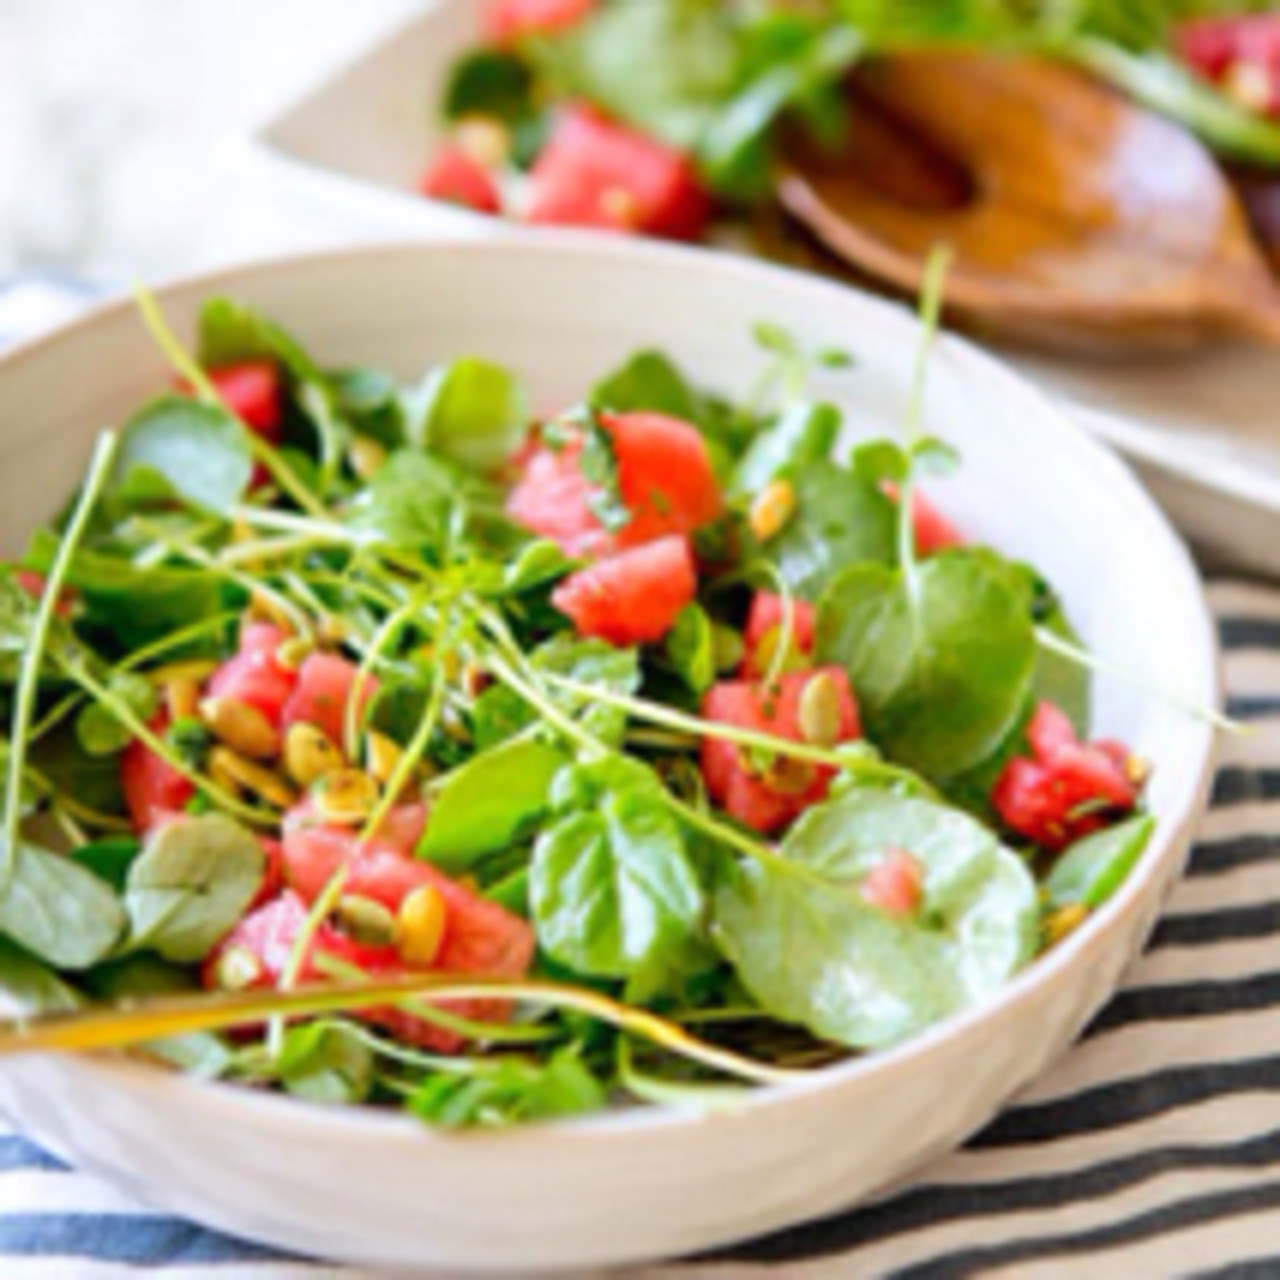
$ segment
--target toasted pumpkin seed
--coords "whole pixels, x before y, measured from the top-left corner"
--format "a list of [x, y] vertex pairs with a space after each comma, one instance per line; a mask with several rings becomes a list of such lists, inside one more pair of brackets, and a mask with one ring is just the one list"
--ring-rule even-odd
[[1076, 903], [1060, 907], [1048, 915], [1044, 922], [1044, 936], [1046, 948], [1053, 947], [1062, 941], [1078, 928], [1088, 916], [1089, 912], [1085, 905]]
[[324, 820], [343, 825], [355, 825], [364, 821], [379, 803], [379, 786], [369, 774], [355, 768], [343, 768], [324, 775], [311, 786], [311, 793], [316, 811]]
[[792, 519], [796, 509], [796, 494], [793, 486], [788, 480], [775, 480], [766, 485], [752, 502], [749, 514], [749, 525], [757, 540], [763, 543], [778, 535]]
[[286, 731], [283, 755], [285, 769], [290, 778], [301, 787], [308, 788], [322, 778], [345, 768], [346, 762], [341, 752], [323, 731], [316, 726], [306, 722], [296, 722]]
[[442, 895], [432, 885], [423, 885], [412, 891], [401, 903], [397, 915], [397, 946], [403, 960], [414, 965], [430, 965], [437, 959], [443, 940], [446, 921], [446, 908]]
[[806, 682], [800, 696], [797, 713], [799, 727], [805, 742], [822, 747], [833, 747], [840, 741], [842, 722], [840, 690], [837, 680], [830, 671], [819, 671]]
[[459, 121], [453, 132], [454, 141], [465, 154], [488, 172], [504, 167], [511, 155], [511, 135], [503, 125], [494, 119], [482, 116], [469, 116]]
[[199, 715], [215, 738], [240, 755], [253, 760], [266, 760], [275, 758], [280, 752], [280, 735], [261, 710], [253, 705], [229, 698], [209, 697], [199, 703]]
[[298, 671], [306, 659], [315, 650], [315, 644], [311, 637], [303, 636], [293, 636], [283, 642], [277, 649], [275, 653], [276, 662], [288, 671]]
[[366, 766], [369, 774], [381, 785], [386, 785], [395, 771], [403, 755], [402, 749], [393, 739], [375, 730], [369, 730], [366, 735]]
[[250, 950], [243, 946], [232, 946], [223, 951], [215, 965], [214, 976], [216, 985], [223, 990], [238, 991], [251, 987], [264, 976], [264, 969], [258, 957]]
[[361, 895], [349, 894], [339, 898], [333, 913], [335, 923], [351, 940], [362, 946], [375, 947], [389, 947], [397, 941], [397, 919], [381, 902]]
[[179, 677], [169, 681], [163, 686], [166, 704], [171, 722], [195, 718], [198, 712], [201, 694], [201, 686], [198, 681], [187, 677]]
[[362, 481], [370, 481], [386, 462], [388, 455], [386, 448], [377, 441], [369, 437], [357, 435], [352, 439], [347, 451], [347, 459], [354, 474]]
[[211, 775], [217, 780], [219, 774], [233, 781], [237, 787], [254, 795], [274, 807], [284, 809], [291, 807], [297, 801], [297, 793], [279, 773], [239, 754], [226, 745], [219, 745], [210, 752], [209, 767]]
[[217, 661], [212, 659], [191, 659], [164, 664], [144, 673], [153, 685], [162, 688], [177, 680], [189, 680], [198, 684], [202, 683], [212, 675], [219, 665]]

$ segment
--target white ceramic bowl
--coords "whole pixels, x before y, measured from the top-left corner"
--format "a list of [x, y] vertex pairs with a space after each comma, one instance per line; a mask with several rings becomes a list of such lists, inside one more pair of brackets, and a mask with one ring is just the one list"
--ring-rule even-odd
[[[832, 1068], [797, 1087], [760, 1090], [733, 1111], [709, 1116], [649, 1109], [506, 1133], [441, 1135], [399, 1115], [332, 1109], [195, 1081], [124, 1060], [17, 1059], [0, 1068], [0, 1106], [44, 1144], [160, 1207], [241, 1235], [333, 1258], [448, 1268], [564, 1268], [678, 1254], [749, 1236], [850, 1205], [962, 1140], [1057, 1056], [1105, 1000], [1150, 929], [1169, 883], [1179, 873], [1210, 776], [1212, 736], [1200, 723], [1109, 680], [1098, 689], [1096, 724], [1155, 762], [1150, 801], [1160, 821], [1153, 845], [1118, 896], [1074, 937], [1015, 981], [1000, 998], [893, 1052]], [[572, 402], [596, 375], [639, 345], [669, 348], [704, 383], [742, 391], [760, 363], [747, 326], [767, 317], [816, 344], [854, 350], [857, 369], [831, 378], [823, 390], [847, 405], [857, 433], [890, 431], [903, 410], [918, 330], [904, 310], [807, 277], [685, 250], [565, 239], [395, 246], [249, 266], [161, 289], [163, 307], [187, 334], [201, 298], [224, 291], [259, 306], [299, 334], [324, 362], [372, 362], [408, 378], [440, 358], [477, 351], [520, 368], [546, 408]], [[1066, 424], [1034, 390], [961, 341], [942, 340], [930, 368], [926, 425], [958, 445], [966, 461], [960, 477], [934, 489], [941, 506], [973, 536], [1035, 561], [1061, 589], [1084, 635], [1108, 663], [1205, 705], [1218, 699], [1214, 640], [1197, 579], [1182, 547], [1122, 464]], [[4, 553], [16, 553], [29, 529], [55, 511], [77, 480], [96, 428], [119, 419], [170, 376], [129, 305], [121, 302], [0, 360], [0, 533]]]

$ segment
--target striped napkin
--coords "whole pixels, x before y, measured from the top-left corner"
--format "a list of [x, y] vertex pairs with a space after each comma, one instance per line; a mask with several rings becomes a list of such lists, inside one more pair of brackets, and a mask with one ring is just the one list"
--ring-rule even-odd
[[[1145, 957], [1135, 965], [1122, 990], [1063, 1061], [961, 1151], [921, 1171], [913, 1187], [876, 1204], [693, 1260], [614, 1274], [613, 1280], [833, 1280], [887, 1276], [927, 1280], [1000, 1275], [1025, 1280], [1067, 1276], [1124, 1277], [1198, 1276], [1235, 1280], [1280, 1275], [1280, 869], [1280, 590], [1224, 580], [1209, 588], [1223, 643], [1230, 714], [1251, 724], [1253, 734], [1227, 741], [1215, 789], [1185, 880], [1177, 887]], [[0, 1276], [5, 1280], [105, 1280], [159, 1269], [166, 1279], [356, 1280], [376, 1273], [282, 1255], [147, 1210], [97, 1180], [69, 1169], [9, 1128], [0, 1124]]]

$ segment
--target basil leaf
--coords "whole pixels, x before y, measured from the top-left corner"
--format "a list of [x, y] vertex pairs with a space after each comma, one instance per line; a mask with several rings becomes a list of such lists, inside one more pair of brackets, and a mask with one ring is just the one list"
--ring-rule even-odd
[[[891, 1047], [994, 993], [1033, 956], [1036, 943], [1038, 908], [1036, 886], [1025, 865], [983, 826], [959, 813], [918, 798], [905, 798], [883, 791], [849, 791], [805, 814], [784, 840], [780, 862], [747, 863], [715, 895], [713, 935], [746, 987], [769, 1013], [837, 1043], [862, 1049]], [[918, 910], [906, 918], [891, 917], [862, 899], [861, 883], [891, 850], [906, 850], [923, 869], [922, 901]]]
[[1050, 909], [1079, 904], [1094, 910], [1104, 904], [1120, 887], [1145, 850], [1155, 829], [1155, 820], [1148, 815], [1139, 815], [1078, 841], [1060, 855], [1045, 882], [1046, 905]]
[[529, 425], [529, 409], [525, 391], [510, 372], [487, 360], [466, 356], [431, 372], [418, 390], [408, 398], [406, 430], [411, 441], [471, 470], [485, 472], [500, 466], [523, 441]]
[[265, 865], [263, 851], [256, 837], [233, 821], [217, 813], [180, 818], [166, 824], [148, 837], [141, 854], [128, 871], [125, 901], [130, 924], [130, 950], [150, 949], [169, 960], [188, 964], [202, 960], [219, 940], [236, 924], [260, 888]]
[[58, 970], [86, 969], [111, 952], [125, 927], [125, 915], [113, 890], [95, 875], [66, 857], [26, 841], [19, 844], [10, 881], [0, 900], [0, 932]]
[[681, 829], [662, 801], [661, 785], [649, 770], [631, 761], [613, 759], [569, 769], [556, 784], [557, 808], [571, 810], [537, 839], [531, 864], [530, 897], [539, 943], [554, 958], [581, 973], [602, 977], [648, 976], [688, 950], [699, 930], [704, 908], [703, 895], [686, 850]]
[[1007, 736], [1027, 701], [1036, 659], [1034, 632], [1022, 600], [989, 556], [960, 551], [936, 555], [916, 568], [915, 590], [909, 590], [900, 572], [878, 565], [857, 565], [838, 575], [820, 604], [817, 625], [818, 659], [845, 667], [857, 694], [869, 738], [893, 760], [931, 778], [943, 779], [961, 774], [986, 759]]
[[113, 475], [110, 497], [117, 503], [151, 505], [179, 498], [202, 510], [221, 515], [247, 492], [253, 469], [252, 457], [243, 426], [224, 409], [178, 395], [164, 395], [147, 405], [124, 426]]
[[896, 506], [884, 493], [863, 478], [828, 461], [818, 459], [791, 476], [796, 498], [795, 513], [779, 533], [758, 548], [758, 557], [774, 565], [790, 589], [804, 600], [815, 601], [844, 568], [862, 562], [893, 564], [896, 553]]
[[534, 738], [516, 738], [484, 751], [448, 775], [443, 787], [432, 795], [427, 825], [416, 853], [447, 871], [455, 873], [466, 870], [486, 855], [509, 847], [548, 806], [552, 780], [569, 759], [561, 749]]

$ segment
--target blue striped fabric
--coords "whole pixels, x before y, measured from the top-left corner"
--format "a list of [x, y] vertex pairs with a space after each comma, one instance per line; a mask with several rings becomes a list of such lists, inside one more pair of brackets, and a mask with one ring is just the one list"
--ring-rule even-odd
[[[692, 1260], [629, 1273], [634, 1280], [721, 1280], [725, 1277], [782, 1276], [814, 1280], [883, 1275], [940, 1280], [981, 1275], [1029, 1278], [1090, 1274], [1105, 1277], [1196, 1275], [1228, 1280], [1280, 1275], [1280, 839], [1280, 591], [1223, 581], [1210, 588], [1224, 647], [1230, 709], [1255, 732], [1229, 742], [1191, 864], [1145, 954], [1120, 992], [1063, 1062], [962, 1150], [921, 1172], [913, 1188], [876, 1204]], [[14, 1132], [0, 1132], [0, 1278], [124, 1277], [159, 1268], [166, 1277], [354, 1278], [366, 1272], [283, 1255], [144, 1210], [107, 1186], [69, 1169]]]

